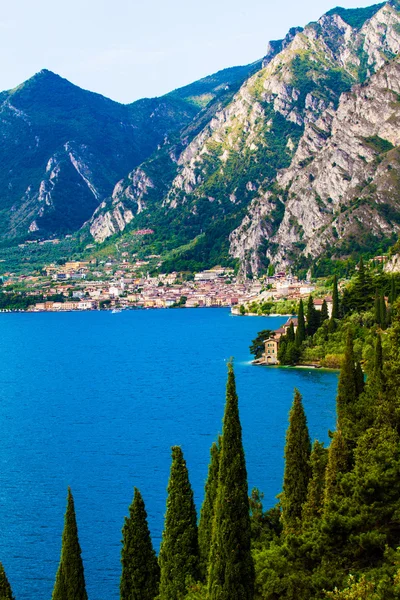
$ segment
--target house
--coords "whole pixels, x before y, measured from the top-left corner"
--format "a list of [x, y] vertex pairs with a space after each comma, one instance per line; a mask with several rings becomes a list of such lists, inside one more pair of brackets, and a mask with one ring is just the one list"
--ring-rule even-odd
[[322, 309], [324, 299], [327, 305], [328, 312], [328, 316], [331, 317], [332, 313], [333, 302], [332, 297], [328, 296], [323, 299], [316, 299], [312, 302], [314, 302], [314, 306], [316, 310], [321, 311]]
[[279, 343], [277, 339], [270, 337], [265, 342], [265, 362], [270, 365], [273, 364], [275, 365], [278, 364], [278, 357], [277, 359]]

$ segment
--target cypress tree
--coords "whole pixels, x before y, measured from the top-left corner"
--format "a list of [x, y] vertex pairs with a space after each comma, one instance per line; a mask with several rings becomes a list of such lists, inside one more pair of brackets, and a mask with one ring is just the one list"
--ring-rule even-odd
[[144, 502], [139, 490], [135, 487], [133, 501], [129, 509], [129, 517], [125, 519], [123, 530], [123, 546], [121, 554], [122, 570], [120, 585], [120, 600], [154, 600], [158, 593], [159, 579], [159, 568], [156, 554], [153, 548], [147, 521], [147, 515]]
[[357, 361], [355, 369], [356, 388], [356, 392], [358, 396], [362, 393], [363, 393], [365, 386], [364, 378], [364, 374], [359, 361]]
[[339, 377], [337, 399], [337, 409], [338, 427], [344, 431], [342, 432], [346, 435], [353, 419], [354, 406], [358, 396], [357, 391], [357, 387], [355, 361], [353, 350], [353, 337], [349, 330], [347, 337], [345, 353]]
[[250, 520], [247, 476], [244, 452], [242, 442], [242, 435], [233, 367], [231, 362], [228, 366], [228, 375], [222, 442], [220, 453], [218, 485], [208, 576], [208, 600], [253, 600], [255, 575], [254, 566], [251, 551], [251, 524]]
[[167, 507], [163, 534], [159, 557], [160, 573], [160, 585], [159, 600], [180, 600], [186, 595], [186, 579], [199, 580], [199, 551], [198, 542], [197, 519], [192, 489], [190, 485], [187, 467], [180, 447], [174, 446], [172, 450], [172, 462], [168, 487]]
[[306, 338], [306, 331], [304, 313], [304, 307], [303, 302], [304, 301], [300, 300], [298, 314], [298, 323], [296, 332], [295, 337], [295, 339], [297, 347], [300, 347], [302, 343]]
[[386, 329], [387, 323], [387, 315], [386, 304], [384, 294], [381, 294], [380, 299], [380, 324], [382, 329]]
[[389, 302], [392, 306], [395, 301], [397, 297], [396, 281], [394, 276], [392, 274], [391, 279], [391, 285], [389, 297]]
[[70, 488], [68, 488], [67, 509], [65, 514], [64, 527], [62, 538], [62, 544], [61, 557], [56, 577], [55, 585], [52, 596], [52, 600], [87, 600], [87, 596], [84, 575], [84, 570], [81, 555], [81, 550], [78, 537], [78, 532], [73, 497]]
[[319, 318], [320, 316], [318, 312], [315, 308], [312, 295], [310, 295], [309, 298], [307, 308], [307, 335], [312, 337], [319, 327]]
[[328, 456], [328, 453], [323, 444], [316, 440], [313, 445], [310, 458], [311, 476], [308, 486], [306, 502], [303, 507], [303, 514], [302, 516], [304, 525], [312, 523], [312, 521], [322, 515], [324, 500], [325, 474]]
[[200, 562], [200, 566], [202, 577], [204, 580], [207, 576], [208, 562], [210, 552], [212, 533], [212, 529], [215, 511], [215, 503], [218, 486], [219, 454], [220, 450], [215, 441], [212, 445], [210, 453], [210, 462], [208, 471], [208, 475], [205, 487], [205, 496], [201, 511], [198, 532], [199, 540]]
[[328, 320], [329, 318], [328, 309], [327, 304], [325, 299], [324, 298], [323, 303], [321, 309], [320, 318], [320, 322], [321, 324]]
[[331, 319], [338, 319], [339, 317], [339, 303], [338, 286], [338, 282], [337, 275], [334, 275], [333, 283], [332, 302], [332, 310]]
[[311, 446], [306, 417], [302, 402], [302, 398], [298, 390], [295, 388], [294, 400], [289, 416], [289, 426], [286, 435], [286, 440], [284, 456], [285, 460], [284, 476], [282, 498], [282, 516], [284, 531], [286, 533], [296, 533], [300, 529], [303, 506], [307, 498], [308, 487], [311, 473], [310, 462]]
[[286, 334], [288, 342], [294, 342], [295, 340], [295, 338], [294, 325], [292, 320]]
[[347, 445], [343, 435], [339, 428], [334, 434], [328, 450], [328, 458], [325, 476], [324, 503], [325, 510], [329, 509], [330, 504], [335, 498], [339, 492], [339, 485], [340, 475], [348, 471], [349, 457], [349, 453]]
[[15, 600], [14, 596], [13, 595], [11, 587], [7, 577], [3, 566], [1, 562], [0, 563], [0, 600]]
[[377, 289], [375, 293], [374, 308], [374, 319], [376, 324], [381, 325], [381, 298], [379, 293]]

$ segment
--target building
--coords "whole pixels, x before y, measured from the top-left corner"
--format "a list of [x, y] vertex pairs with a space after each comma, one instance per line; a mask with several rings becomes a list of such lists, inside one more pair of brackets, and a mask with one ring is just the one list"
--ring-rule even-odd
[[277, 356], [278, 354], [278, 349], [279, 345], [278, 340], [271, 337], [265, 341], [265, 360], [266, 364], [270, 365], [274, 365], [279, 364]]

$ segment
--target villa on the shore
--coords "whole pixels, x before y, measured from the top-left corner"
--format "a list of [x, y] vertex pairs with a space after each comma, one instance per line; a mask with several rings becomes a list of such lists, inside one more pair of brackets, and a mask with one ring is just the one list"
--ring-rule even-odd
[[265, 346], [265, 350], [263, 358], [265, 363], [269, 365], [275, 365], [279, 364], [278, 357], [279, 341], [281, 337], [287, 334], [287, 332], [293, 322], [294, 331], [296, 332], [298, 321], [297, 317], [289, 317], [285, 324], [280, 328], [274, 331], [272, 335], [264, 342]]
[[[296, 332], [298, 323], [298, 319], [295, 317], [290, 317], [283, 326], [273, 332], [271, 336], [264, 342], [265, 350], [260, 362], [269, 365], [275, 365], [279, 364], [278, 357], [279, 343], [282, 336], [285, 335], [293, 322], [294, 330]], [[317, 299], [313, 300], [315, 309], [319, 311], [322, 310], [323, 303], [325, 300], [328, 310], [328, 316], [331, 318], [333, 302], [332, 297], [328, 296], [323, 299]]]

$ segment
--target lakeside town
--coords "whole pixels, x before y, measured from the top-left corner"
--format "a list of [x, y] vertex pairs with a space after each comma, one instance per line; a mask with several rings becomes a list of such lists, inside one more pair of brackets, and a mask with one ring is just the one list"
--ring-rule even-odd
[[130, 260], [126, 258], [121, 261], [110, 258], [105, 260], [68, 261], [61, 265], [52, 263], [44, 267], [40, 273], [30, 274], [16, 274], [7, 272], [2, 275], [2, 293], [12, 295], [21, 294], [27, 298], [26, 308], [17, 310], [26, 310], [30, 312], [86, 311], [102, 309], [118, 310], [127, 308], [214, 307], [231, 307], [233, 314], [240, 314], [240, 310], [254, 302], [288, 299], [296, 300], [306, 297], [316, 289], [308, 280], [302, 281], [290, 273], [280, 272], [257, 279], [241, 281], [236, 277], [233, 269], [218, 266], [195, 274], [174, 272], [169, 274], [150, 275], [146, 270], [148, 262], [144, 260]]

